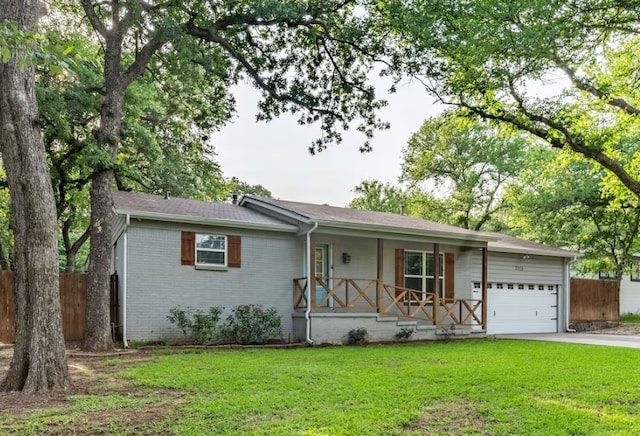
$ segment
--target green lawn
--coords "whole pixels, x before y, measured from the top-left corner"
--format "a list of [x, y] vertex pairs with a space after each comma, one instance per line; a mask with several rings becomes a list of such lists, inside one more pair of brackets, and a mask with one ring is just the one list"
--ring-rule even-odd
[[635, 323], [640, 323], [640, 314], [634, 314], [628, 313], [626, 314], [621, 314], [620, 317], [620, 321], [622, 322]]
[[[494, 340], [469, 341], [382, 346], [285, 349], [207, 350], [156, 353], [152, 361], [134, 365], [119, 374], [141, 391], [135, 396], [117, 395], [71, 397], [71, 407], [61, 410], [43, 410], [21, 417], [0, 413], [0, 433], [36, 433], [46, 431], [121, 434], [159, 433], [188, 434], [298, 434], [309, 435], [370, 434], [383, 435], [406, 434], [520, 434], [567, 435], [640, 434], [640, 350], [524, 341]], [[117, 416], [146, 414], [150, 409], [158, 411], [155, 421], [133, 426]], [[102, 410], [94, 425], [81, 412]], [[116, 368], [127, 360], [111, 360], [105, 363]], [[104, 424], [112, 412], [115, 417]]]

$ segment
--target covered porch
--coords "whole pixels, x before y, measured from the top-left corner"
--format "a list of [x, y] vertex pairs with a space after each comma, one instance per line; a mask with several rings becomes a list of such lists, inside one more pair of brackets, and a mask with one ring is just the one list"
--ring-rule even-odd
[[[362, 242], [355, 238], [350, 240], [343, 238], [337, 239], [331, 258], [339, 265], [326, 267], [322, 258], [323, 242], [331, 239], [321, 234], [313, 234], [309, 244], [313, 248], [305, 261], [305, 268], [309, 273], [302, 277], [293, 279], [293, 298], [294, 318], [303, 313], [312, 320], [312, 327], [321, 320], [326, 326], [342, 324], [344, 329], [352, 326], [369, 324], [376, 329], [380, 326], [371, 322], [388, 324], [393, 320], [397, 328], [421, 330], [471, 332], [480, 333], [486, 331], [487, 313], [487, 244], [483, 241], [462, 241], [443, 239], [433, 242], [376, 238], [367, 251], [354, 249]], [[350, 268], [352, 250], [365, 258], [358, 267]], [[344, 273], [351, 269], [356, 273], [369, 272], [365, 274], [351, 276]], [[455, 261], [460, 265], [454, 269]]]

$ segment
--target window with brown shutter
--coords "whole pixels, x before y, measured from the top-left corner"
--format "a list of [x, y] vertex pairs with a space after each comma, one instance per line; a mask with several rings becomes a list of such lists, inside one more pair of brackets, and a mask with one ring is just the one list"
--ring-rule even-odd
[[455, 257], [454, 253], [445, 253], [445, 298], [455, 298], [455, 261]]
[[[395, 287], [404, 287], [404, 249], [396, 248], [395, 251]], [[396, 297], [403, 292], [397, 289], [396, 288]]]
[[[434, 285], [433, 268], [433, 253], [420, 251], [411, 250], [395, 249], [395, 286], [402, 287], [424, 292], [433, 292]], [[448, 298], [455, 298], [455, 257], [454, 253], [440, 253], [441, 264], [440, 279], [441, 289], [440, 287], [441, 297]], [[444, 289], [441, 287], [444, 280]]]
[[195, 265], [205, 267], [218, 267], [241, 268], [241, 237], [234, 235], [197, 234], [193, 232], [182, 231], [181, 260], [182, 265]]
[[181, 256], [181, 261], [182, 265], [195, 265], [195, 233], [183, 231], [182, 233]]
[[241, 268], [241, 236], [228, 235], [228, 261], [227, 266], [231, 268]]

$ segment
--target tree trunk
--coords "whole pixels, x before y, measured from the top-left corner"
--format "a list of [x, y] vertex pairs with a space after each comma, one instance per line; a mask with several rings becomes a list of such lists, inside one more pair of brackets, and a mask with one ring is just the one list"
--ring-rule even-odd
[[[0, 150], [6, 170], [10, 190], [14, 231], [15, 253], [15, 275], [16, 339], [13, 357], [7, 375], [0, 387], [4, 390], [32, 393], [68, 386], [70, 381], [66, 359], [60, 307], [57, 256], [57, 223], [54, 198], [45, 151], [40, 130], [35, 92], [35, 77], [33, 68], [20, 68], [15, 52], [8, 62], [0, 65]], [[0, 0], [0, 21], [15, 21], [21, 30], [34, 29], [40, 2]]]
[[4, 249], [2, 245], [2, 241], [0, 241], [0, 270], [7, 270], [11, 269], [11, 266], [9, 260], [7, 256], [5, 256]]
[[[113, 348], [110, 321], [110, 290], [111, 224], [113, 206], [112, 189], [114, 174], [112, 168], [104, 168], [96, 171], [93, 178], [90, 192], [91, 208], [90, 235], [90, 244], [85, 332], [82, 348], [87, 351], [106, 351]], [[101, 126], [97, 134], [97, 139], [102, 151], [108, 154], [113, 162], [116, 158], [122, 122], [124, 98], [120, 73], [121, 47], [121, 35], [112, 32], [106, 40], [105, 61], [105, 85], [106, 93], [101, 108]]]
[[88, 351], [107, 351], [113, 348], [110, 321], [110, 267], [111, 245], [111, 218], [113, 203], [111, 191], [112, 187], [113, 171], [102, 171], [94, 177], [90, 191], [91, 199], [90, 249], [89, 256], [88, 279], [85, 331], [82, 348]]

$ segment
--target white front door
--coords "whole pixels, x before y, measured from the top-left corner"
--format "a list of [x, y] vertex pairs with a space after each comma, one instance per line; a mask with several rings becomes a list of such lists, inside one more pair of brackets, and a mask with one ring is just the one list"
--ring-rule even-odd
[[[329, 278], [329, 244], [316, 244], [314, 257], [315, 265], [315, 271], [316, 279], [321, 279], [325, 286], [329, 287], [331, 286], [331, 282]], [[316, 282], [316, 305], [320, 305], [320, 304], [327, 294], [327, 290], [323, 286]], [[332, 299], [330, 298], [321, 305], [325, 306], [330, 306], [332, 303]]]

